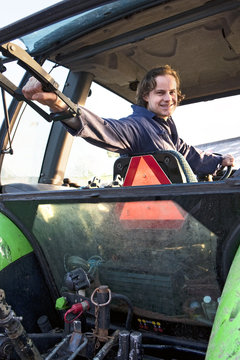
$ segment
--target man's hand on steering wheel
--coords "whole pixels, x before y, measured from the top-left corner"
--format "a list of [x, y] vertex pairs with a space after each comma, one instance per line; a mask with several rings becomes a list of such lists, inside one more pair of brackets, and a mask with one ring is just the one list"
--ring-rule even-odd
[[[227, 178], [231, 175], [233, 166], [234, 166], [234, 157], [230, 154], [228, 154], [223, 156], [222, 165], [220, 170], [223, 171], [223, 175], [217, 180], [222, 180]], [[224, 170], [226, 166], [227, 168], [228, 169]]]
[[222, 164], [221, 164], [223, 167], [228, 166], [232, 166], [233, 168], [234, 164], [234, 157], [230, 154], [225, 155], [223, 157]]

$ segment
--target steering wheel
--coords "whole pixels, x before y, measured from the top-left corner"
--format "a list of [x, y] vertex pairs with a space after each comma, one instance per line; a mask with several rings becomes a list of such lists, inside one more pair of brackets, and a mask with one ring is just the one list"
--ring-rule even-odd
[[222, 166], [219, 171], [223, 171], [223, 175], [218, 179], [218, 181], [226, 179], [231, 175], [233, 167], [231, 166]]
[[[217, 173], [220, 172], [218, 171], [223, 172], [222, 176], [218, 179], [215, 180], [219, 180], [218, 181], [226, 179], [231, 175], [233, 168], [230, 164], [229, 166], [221, 166], [219, 170], [218, 169]], [[217, 155], [221, 155], [222, 154], [216, 153], [213, 154]], [[214, 178], [218, 177], [216, 176], [214, 176]]]

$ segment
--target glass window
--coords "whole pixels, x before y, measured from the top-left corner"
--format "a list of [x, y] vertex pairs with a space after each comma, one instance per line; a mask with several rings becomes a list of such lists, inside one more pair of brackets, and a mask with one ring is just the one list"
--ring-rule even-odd
[[3, 164], [1, 178], [2, 184], [17, 183], [27, 183], [32, 184], [38, 182], [40, 172], [44, 153], [51, 125], [51, 124], [45, 121], [31, 109], [28, 107], [24, 113], [24, 118], [19, 124], [12, 142], [13, 154], [5, 154]]
[[[24, 104], [12, 131], [11, 136], [13, 154], [5, 154], [1, 172], [1, 180], [2, 184], [17, 183], [23, 183], [34, 184], [38, 182], [44, 154], [50, 130], [52, 124], [46, 121], [30, 107]], [[15, 63], [10, 63], [7, 68], [5, 76], [9, 79], [16, 85], [19, 83], [25, 71]], [[67, 70], [61, 67], [54, 69], [52, 77], [53, 76], [60, 85], [64, 84]], [[50, 71], [53, 66], [49, 61], [44, 64], [45, 71]], [[6, 95], [8, 106], [12, 99], [10, 95]], [[48, 111], [45, 106], [43, 110]]]
[[[22, 67], [17, 66], [16, 62], [12, 62], [10, 63], [4, 64], [4, 66], [6, 69], [6, 71], [2, 74], [13, 83], [16, 85], [19, 84], [19, 83], [22, 78], [24, 74], [24, 69], [20, 68]], [[1, 87], [0, 106], [0, 128], [2, 125], [3, 120], [4, 122], [4, 112], [2, 96], [2, 89]], [[12, 99], [12, 98], [7, 92], [3, 92], [5, 93], [5, 98], [7, 106], [8, 107], [9, 106]]]
[[114, 17], [120, 16], [124, 12], [131, 11], [137, 7], [143, 5], [148, 1], [144, 0], [122, 0], [120, 1], [116, 1], [112, 3], [101, 5], [92, 9], [76, 15], [64, 20], [62, 20], [54, 24], [50, 25], [26, 35], [21, 38], [30, 52], [37, 52], [47, 50], [47, 51], [55, 44], [60, 41], [67, 41], [67, 39], [71, 38], [76, 34], [85, 33], [103, 23], [110, 20]]
[[[38, 205], [33, 226], [33, 232], [43, 251], [59, 290], [64, 286], [64, 279], [65, 273], [79, 267], [92, 274], [94, 279], [93, 288], [102, 284], [107, 284], [113, 292], [123, 294], [129, 297], [135, 307], [135, 312], [141, 314], [143, 310], [151, 316], [155, 313], [159, 316], [168, 316], [184, 322], [189, 321], [205, 325], [211, 325], [217, 306], [217, 300], [221, 293], [217, 279], [216, 266], [216, 256], [218, 237], [176, 203], [168, 200], [148, 201], [117, 203], [93, 203], [56, 204], [50, 203]], [[214, 299], [214, 309], [207, 314], [203, 299], [207, 296]]]
[[[81, 186], [86, 186], [89, 180], [91, 180], [95, 177], [101, 180], [101, 183], [105, 184], [111, 182], [113, 179], [113, 166], [115, 161], [119, 154], [104, 150], [105, 149], [98, 148], [77, 137], [74, 140], [65, 174], [65, 177], [70, 178], [71, 181], [75, 182]], [[130, 103], [117, 95], [107, 90], [95, 83], [93, 83], [91, 89], [91, 95], [87, 100], [85, 106], [90, 110], [100, 116], [106, 118], [114, 118], [118, 119], [129, 115], [132, 111]]]
[[235, 167], [240, 168], [240, 152], [239, 148], [240, 138], [240, 132], [235, 130], [239, 129], [239, 118], [237, 115], [239, 111], [238, 106], [239, 108], [240, 95], [234, 95], [236, 96], [227, 97], [183, 106], [179, 106], [173, 116], [177, 126], [179, 135], [186, 142], [191, 145], [197, 146], [204, 150], [224, 154], [232, 154], [235, 158]]

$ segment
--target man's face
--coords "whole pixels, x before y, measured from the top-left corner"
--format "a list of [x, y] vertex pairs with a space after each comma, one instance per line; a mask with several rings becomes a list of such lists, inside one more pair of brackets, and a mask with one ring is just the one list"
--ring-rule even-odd
[[168, 117], [172, 115], [177, 106], [177, 87], [175, 78], [171, 75], [160, 75], [155, 78], [156, 82], [156, 87], [145, 96], [144, 99], [147, 103], [147, 109], [155, 113], [159, 117], [167, 120]]

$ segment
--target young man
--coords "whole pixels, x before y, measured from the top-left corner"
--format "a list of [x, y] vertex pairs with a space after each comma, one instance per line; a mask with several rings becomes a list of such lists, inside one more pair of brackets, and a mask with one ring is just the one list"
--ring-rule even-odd
[[[137, 105], [132, 105], [133, 113], [127, 117], [118, 120], [112, 119], [104, 119], [96, 115], [84, 108], [80, 106], [80, 116], [72, 118], [69, 113], [69, 119], [62, 121], [69, 132], [73, 135], [80, 136], [89, 142], [97, 146], [122, 154], [127, 154], [132, 155], [136, 154], [153, 152], [159, 150], [175, 150], [181, 153], [187, 160], [195, 174], [199, 175], [212, 174], [217, 170], [220, 165], [225, 166], [234, 166], [234, 158], [229, 154], [224, 156], [207, 153], [185, 143], [178, 135], [176, 127], [172, 118], [173, 113], [183, 97], [180, 90], [180, 81], [177, 72], [167, 65], [150, 70], [145, 76], [139, 85], [137, 93]], [[41, 84], [32, 77], [23, 89], [23, 93], [26, 98], [32, 100], [36, 100], [45, 105], [49, 106], [52, 113], [60, 112], [68, 116], [67, 106], [53, 93], [47, 93], [42, 91]]]

